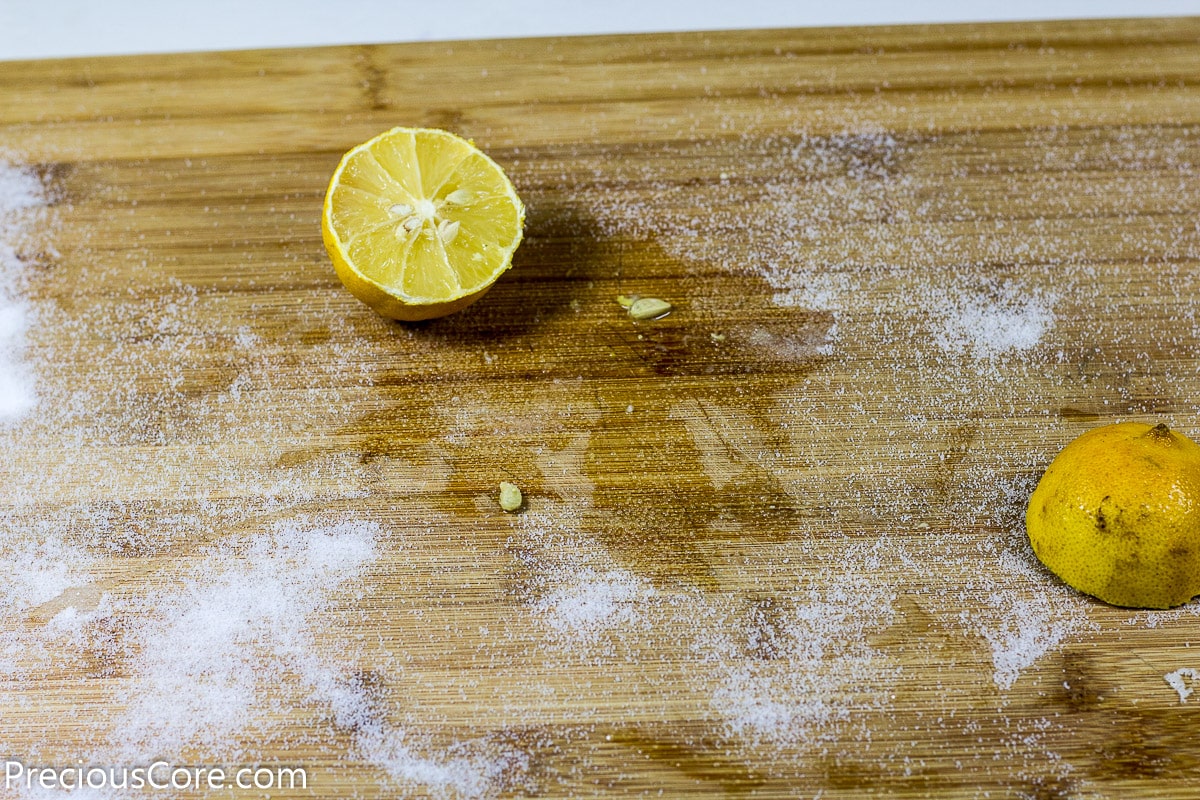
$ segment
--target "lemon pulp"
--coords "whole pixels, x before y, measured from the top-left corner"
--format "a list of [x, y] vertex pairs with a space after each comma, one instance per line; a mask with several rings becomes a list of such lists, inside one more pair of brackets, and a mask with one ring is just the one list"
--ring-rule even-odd
[[448, 132], [436, 129], [394, 128], [352, 149], [342, 158], [330, 181], [322, 213], [322, 237], [340, 280], [356, 296], [383, 315], [402, 320], [426, 319], [452, 313], [477, 300], [511, 264], [512, 256], [522, 238], [525, 210], [504, 170], [470, 142]]

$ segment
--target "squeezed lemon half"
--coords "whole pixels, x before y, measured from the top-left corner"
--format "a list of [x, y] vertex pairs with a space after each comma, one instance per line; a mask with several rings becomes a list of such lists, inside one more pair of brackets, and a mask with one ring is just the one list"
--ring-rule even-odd
[[339, 278], [350, 292], [382, 315], [399, 320], [414, 321], [443, 316], [462, 309], [481, 297], [510, 265], [523, 235], [525, 208], [502, 168], [467, 140], [439, 129], [394, 128], [348, 151], [333, 174], [326, 193], [322, 216], [322, 236]]
[[1068, 444], [1051, 463], [1032, 494], [1026, 512], [1027, 533], [1036, 556], [1051, 570], [1072, 587], [1117, 606], [1160, 609], [1180, 605], [1200, 594], [1200, 445], [1165, 426], [1126, 421], [1090, 430]]

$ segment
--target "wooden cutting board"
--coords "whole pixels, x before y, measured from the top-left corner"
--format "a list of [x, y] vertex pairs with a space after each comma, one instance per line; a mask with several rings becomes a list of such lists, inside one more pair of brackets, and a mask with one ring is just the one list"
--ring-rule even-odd
[[[1151, 613], [1115, 609], [1069, 591], [1036, 563], [1023, 536], [1024, 500], [1055, 451], [1085, 429], [1116, 419], [1160, 420], [1200, 436], [1200, 19], [710, 33], [443, 43], [0, 63], [0, 149], [45, 185], [49, 207], [10, 238], [22, 262], [8, 286], [30, 309], [24, 357], [40, 393], [37, 412], [0, 433], [1, 546], [14, 576], [4, 600], [0, 739], [6, 758], [27, 766], [288, 765], [306, 770], [307, 789], [222, 790], [213, 797], [531, 796], [980, 797], [1200, 797], [1200, 656], [1198, 607]], [[527, 235], [512, 268], [480, 303], [451, 318], [408, 326], [381, 320], [341, 289], [321, 245], [318, 216], [326, 181], [344, 150], [394, 125], [445, 127], [471, 138], [506, 168], [528, 207]], [[619, 294], [662, 297], [675, 305], [665, 320], [634, 323], [615, 300]], [[524, 489], [524, 509], [507, 515], [495, 503], [501, 479]], [[200, 796], [194, 785], [145, 796]]]

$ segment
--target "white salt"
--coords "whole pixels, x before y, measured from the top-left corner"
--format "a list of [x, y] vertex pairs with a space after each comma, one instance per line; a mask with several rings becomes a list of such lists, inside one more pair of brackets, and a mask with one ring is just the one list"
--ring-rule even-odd
[[[61, 800], [65, 797], [71, 800], [118, 800], [118, 796], [109, 790], [94, 788], [85, 786], [73, 789], [69, 791], [57, 788], [44, 788], [34, 782], [27, 788], [24, 783], [19, 782], [12, 788], [16, 793], [17, 800]], [[75, 766], [70, 763], [65, 766]]]
[[0, 675], [21, 679], [31, 671], [37, 671], [34, 665], [48, 648], [53, 649], [55, 640], [78, 632], [78, 624], [83, 616], [72, 618], [65, 607], [46, 629], [26, 630], [24, 623], [30, 613], [42, 606], [65, 597], [73, 588], [83, 586], [94, 580], [90, 571], [98, 560], [83, 547], [61, 540], [53, 526], [23, 524], [0, 514], [0, 558], [4, 563], [21, 565], [19, 569], [12, 569], [0, 585]]
[[938, 287], [927, 293], [918, 306], [927, 308], [934, 323], [933, 342], [944, 351], [953, 354], [967, 354], [986, 360], [1008, 353], [1026, 351], [1038, 345], [1054, 323], [1054, 298], [1052, 294], [1020, 285], [1014, 282], [988, 282], [978, 286], [966, 286], [954, 281], [948, 288]]
[[[28, 369], [22, 362], [21, 354], [27, 323], [27, 311], [20, 302], [6, 298], [4, 292], [0, 289], [0, 424], [15, 422], [34, 408], [35, 402], [34, 384]], [[0, 261], [5, 257], [0, 252]]]
[[289, 671], [314, 659], [314, 628], [319, 628], [333, 592], [356, 577], [376, 558], [376, 541], [380, 534], [377, 524], [347, 521], [321, 527], [301, 520], [287, 520], [249, 540], [221, 544], [171, 589], [155, 592], [140, 601], [142, 621], [131, 629], [137, 632], [130, 646], [137, 652], [120, 698], [126, 713], [118, 720], [113, 740], [123, 743], [125, 758], [180, 753], [190, 745], [200, 745], [219, 753], [242, 731], [260, 723], [268, 710], [268, 693], [284, 682]]
[[838, 569], [819, 582], [806, 578], [807, 587], [775, 592], [770, 610], [739, 611], [738, 605], [697, 600], [694, 650], [716, 682], [711, 691], [711, 705], [728, 732], [755, 742], [796, 744], [833, 738], [864, 715], [886, 707], [890, 694], [886, 688], [899, 677], [900, 667], [889, 654], [869, 643], [871, 635], [887, 628], [894, 621], [895, 588], [879, 578], [875, 549], [850, 546]]
[[46, 204], [46, 192], [43, 183], [32, 170], [15, 162], [13, 157], [0, 151], [0, 218], [9, 218], [22, 212], [40, 208]]
[[[356, 680], [347, 663], [347, 651], [320, 644], [328, 635], [328, 613], [336, 593], [361, 578], [377, 558], [381, 531], [378, 524], [346, 520], [323, 524], [297, 518], [283, 521], [253, 537], [226, 542], [212, 549], [176, 586], [129, 603], [117, 612], [138, 618], [130, 675], [115, 700], [125, 707], [110, 733], [119, 752], [94, 754], [128, 760], [174, 756], [198, 746], [211, 757], [234, 758], [245, 754], [231, 751], [232, 744], [250, 734], [285, 734], [271, 718], [280, 703], [322, 703], [339, 726], [353, 732], [352, 755], [384, 770], [406, 792], [419, 785], [435, 796], [487, 797], [503, 782], [526, 769], [527, 756], [515, 748], [481, 739], [459, 742], [452, 752], [442, 752], [406, 729], [389, 723], [387, 709]], [[69, 625], [74, 615], [64, 611], [61, 623]]]
[[587, 570], [571, 581], [554, 589], [535, 604], [534, 609], [546, 624], [560, 634], [569, 634], [585, 638], [595, 637], [604, 628], [630, 625], [639, 613], [640, 605], [654, 596], [654, 590], [648, 581], [624, 569], [614, 569], [603, 573]]
[[34, 608], [59, 596], [68, 589], [91, 580], [89, 570], [98, 560], [82, 548], [69, 544], [49, 534], [39, 540], [29, 534], [46, 534], [12, 527], [0, 521], [0, 555], [6, 563], [20, 564], [22, 568], [12, 570], [5, 580], [0, 582], [0, 615], [6, 611], [17, 612]]
[[[1023, 524], [1025, 503], [1032, 488], [1027, 479], [1020, 481], [999, 481], [991, 504], [995, 520], [1005, 531], [1001, 538], [980, 543], [976, 559], [953, 564], [963, 575], [963, 585], [955, 591], [964, 610], [958, 613], [959, 623], [966, 634], [982, 638], [989, 648], [993, 668], [992, 681], [1001, 692], [1011, 689], [1024, 672], [1062, 644], [1083, 631], [1096, 629], [1088, 616], [1089, 602], [1084, 596], [1061, 583], [1040, 564], [1028, 546]], [[988, 570], [977, 569], [981, 560], [992, 565]]]
[[529, 769], [528, 755], [508, 744], [493, 742], [484, 737], [457, 741], [449, 751], [440, 750], [421, 736], [389, 722], [387, 709], [358, 682], [340, 671], [337, 663], [309, 651], [292, 653], [290, 665], [311, 688], [313, 699], [326, 705], [339, 727], [353, 732], [353, 755], [386, 772], [405, 796], [418, 785], [435, 797], [491, 797]]
[[1180, 703], [1186, 703], [1187, 699], [1192, 695], [1194, 691], [1192, 687], [1188, 685], [1188, 681], [1196, 682], [1200, 682], [1200, 670], [1189, 668], [1183, 668], [1164, 675], [1165, 681], [1179, 694]]
[[46, 205], [45, 190], [39, 178], [30, 170], [13, 164], [0, 152], [0, 425], [10, 424], [20, 419], [36, 406], [36, 398], [32, 376], [23, 361], [24, 338], [29, 322], [28, 308], [18, 295], [24, 266], [16, 248], [28, 237], [30, 227], [37, 215], [37, 211]]
[[990, 645], [994, 668], [994, 683], [1002, 690], [1010, 689], [1024, 670], [1032, 665], [1062, 642], [1072, 633], [1075, 626], [1069, 620], [1062, 617], [1052, 602], [1043, 593], [1029, 597], [1019, 597], [1014, 594], [998, 592], [988, 598], [988, 608], [998, 610], [1002, 613], [963, 612], [963, 622], [966, 627], [975, 629]]
[[460, 743], [451, 751], [434, 756], [422, 755], [431, 748], [403, 730], [380, 725], [368, 729], [358, 737], [357, 744], [364, 758], [384, 770], [403, 787], [423, 786], [435, 797], [485, 798], [495, 796], [503, 785], [529, 769], [529, 757], [513, 747], [482, 740]]

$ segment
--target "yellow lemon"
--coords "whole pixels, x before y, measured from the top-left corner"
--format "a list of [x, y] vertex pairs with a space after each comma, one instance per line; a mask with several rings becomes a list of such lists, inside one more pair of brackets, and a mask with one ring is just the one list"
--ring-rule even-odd
[[339, 277], [348, 290], [379, 313], [395, 319], [410, 321], [434, 318], [460, 310], [481, 297], [511, 264], [512, 257], [522, 238], [526, 210], [501, 167], [467, 140], [438, 129], [394, 128], [352, 149], [342, 158], [329, 183], [322, 214], [323, 240]]
[[1068, 444], [1051, 463], [1031, 496], [1026, 515], [1027, 533], [1036, 556], [1052, 571], [1072, 587], [1119, 607], [1167, 608], [1185, 603], [1200, 593], [1200, 445], [1163, 425], [1126, 422], [1093, 429]]

